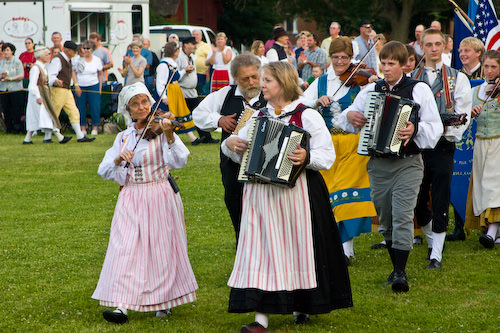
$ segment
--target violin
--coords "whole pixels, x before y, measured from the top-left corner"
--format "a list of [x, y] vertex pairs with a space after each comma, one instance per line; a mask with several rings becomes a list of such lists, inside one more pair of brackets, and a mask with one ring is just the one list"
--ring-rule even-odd
[[496, 79], [489, 82], [485, 89], [485, 93], [487, 94], [488, 98], [495, 98], [499, 96], [500, 92], [500, 78], [496, 78]]
[[345, 82], [345, 86], [352, 87], [357, 85], [359, 86], [363, 86], [369, 83], [369, 78], [376, 74], [375, 70], [371, 68], [366, 68], [366, 64], [361, 64], [357, 66], [351, 63], [345, 72], [339, 76], [340, 81]]
[[158, 111], [150, 116], [154, 118], [149, 122], [147, 118], [140, 120], [133, 120], [141, 126], [146, 126], [145, 131], [143, 138], [149, 141], [155, 138], [163, 133], [160, 123], [162, 119], [169, 119], [174, 127], [174, 131], [179, 130], [185, 129], [185, 125], [173, 119], [175, 119], [173, 114], [169, 112], [165, 112], [160, 110], [156, 110]]

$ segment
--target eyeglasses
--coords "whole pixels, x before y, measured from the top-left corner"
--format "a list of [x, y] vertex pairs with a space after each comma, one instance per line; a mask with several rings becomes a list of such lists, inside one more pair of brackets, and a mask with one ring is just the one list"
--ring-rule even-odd
[[92, 48], [88, 47], [82, 47], [83, 50], [89, 50]]
[[372, 25], [363, 25], [362, 27], [366, 28], [367, 29], [373, 28], [372, 27]]
[[342, 60], [340, 61], [345, 62], [351, 59], [349, 58], [351, 57], [345, 56], [331, 56], [332, 61], [338, 61]]
[[149, 107], [150, 106], [150, 102], [148, 98], [145, 98], [145, 99], [138, 101], [133, 102], [129, 104], [129, 108], [137, 109], [138, 108], [141, 106], [145, 107]]

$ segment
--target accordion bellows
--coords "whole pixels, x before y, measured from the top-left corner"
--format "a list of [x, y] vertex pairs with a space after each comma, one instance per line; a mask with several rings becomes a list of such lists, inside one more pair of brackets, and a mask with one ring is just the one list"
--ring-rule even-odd
[[249, 146], [243, 155], [239, 173], [238, 180], [242, 182], [253, 182], [270, 183], [284, 186], [293, 187], [299, 175], [305, 167], [305, 165], [295, 165], [288, 159], [287, 155], [297, 149], [298, 142], [304, 149], [308, 150], [310, 136], [308, 132], [292, 124], [286, 123], [280, 120], [267, 117], [257, 117], [250, 120], [248, 135]]

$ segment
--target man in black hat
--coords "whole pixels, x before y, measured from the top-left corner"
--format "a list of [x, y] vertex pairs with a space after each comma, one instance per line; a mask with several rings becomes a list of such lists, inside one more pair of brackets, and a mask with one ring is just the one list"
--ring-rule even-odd
[[[57, 114], [58, 117], [62, 108], [68, 115], [72, 127], [76, 134], [78, 142], [90, 142], [96, 139], [94, 138], [89, 138], [84, 135], [80, 127], [80, 115], [75, 103], [74, 97], [71, 91], [72, 67], [71, 58], [74, 57], [77, 51], [77, 45], [72, 41], [65, 41], [63, 51], [56, 55], [52, 60], [48, 67], [49, 79], [49, 86], [51, 86], [51, 97], [54, 110]], [[74, 82], [74, 86], [78, 86], [78, 82]]]
[[[372, 32], [373, 26], [371, 20], [363, 19], [359, 24], [360, 35], [354, 39], [353, 44], [353, 49], [355, 49], [355, 53], [354, 60], [360, 61], [370, 49], [375, 42], [369, 37]], [[377, 56], [375, 48], [372, 48], [369, 54], [364, 61], [368, 68], [373, 68], [377, 74], [378, 72], [378, 67]]]
[[274, 42], [272, 46], [269, 50], [266, 55], [270, 62], [277, 61], [287, 61], [287, 55], [285, 51], [285, 46], [287, 45], [289, 38], [286, 31], [281, 27], [276, 27], [273, 31], [273, 36]]
[[[197, 107], [200, 102], [196, 88], [198, 79], [194, 61], [192, 55], [195, 51], [197, 43], [195, 37], [187, 37], [182, 40], [182, 49], [176, 60], [181, 77], [178, 81], [186, 101], [188, 108], [191, 112]], [[192, 145], [196, 145], [200, 143], [218, 143], [220, 140], [212, 138], [210, 132], [204, 131], [196, 127], [199, 137], [192, 142]]]

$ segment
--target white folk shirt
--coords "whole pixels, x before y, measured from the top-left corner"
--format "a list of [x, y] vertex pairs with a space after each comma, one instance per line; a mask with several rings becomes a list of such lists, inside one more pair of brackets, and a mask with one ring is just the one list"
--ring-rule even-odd
[[[419, 116], [418, 131], [414, 138], [415, 142], [420, 149], [430, 149], [434, 148], [443, 133], [443, 126], [441, 120], [433, 94], [428, 85], [423, 82], [419, 82], [413, 87], [412, 97], [414, 101], [420, 105]], [[375, 83], [371, 83], [363, 90], [359, 92], [352, 105], [345, 109], [340, 116], [337, 124], [345, 131], [352, 133], [357, 133], [361, 130], [353, 126], [347, 119], [347, 113], [351, 111], [356, 111], [364, 114], [365, 104], [367, 93], [375, 91]], [[395, 86], [389, 86], [391, 90]]]
[[[302, 128], [311, 134], [309, 145], [310, 145], [310, 164], [306, 167], [315, 170], [328, 170], [333, 164], [335, 160], [335, 151], [329, 130], [328, 130], [322, 117], [318, 112], [312, 109], [307, 109], [303, 111], [301, 118], [302, 122]], [[227, 139], [221, 145], [221, 151], [227, 156], [237, 163], [241, 163], [242, 154], [238, 154], [230, 150], [226, 145]], [[282, 114], [293, 111], [301, 101], [297, 100], [282, 108]], [[238, 132], [238, 136], [246, 141], [250, 122], [247, 122], [246, 126]], [[273, 118], [279, 117], [274, 112], [274, 108], [269, 104], [267, 104], [268, 111]], [[288, 123], [291, 116], [284, 116], [281, 120]], [[258, 116], [259, 111], [256, 111], [252, 117]]]
[[[225, 99], [231, 88], [231, 86], [227, 86], [206, 96], [198, 106], [194, 110], [192, 114], [195, 125], [199, 128], [206, 131], [213, 131], [217, 129], [219, 120], [222, 117], [220, 113]], [[244, 96], [237, 85], [234, 95], [237, 96]], [[259, 94], [248, 102], [252, 105], [259, 100]], [[244, 108], [245, 104], [242, 99], [242, 105]]]
[[[128, 171], [124, 166], [127, 162], [123, 162], [117, 167], [114, 162], [115, 158], [120, 155], [122, 146], [122, 140], [125, 140], [125, 150], [133, 150], [140, 135], [133, 125], [132, 125], [124, 131], [118, 134], [115, 139], [112, 147], [106, 151], [105, 155], [98, 169], [98, 174], [107, 180], [112, 180], [123, 186], [126, 182]], [[179, 137], [174, 133], [175, 142], [169, 146], [164, 134], [159, 135], [163, 154], [163, 163], [167, 164], [170, 169], [178, 169], [184, 167], [190, 153]], [[150, 141], [142, 139], [136, 147], [132, 161], [132, 164], [139, 165], [148, 148]]]
[[[162, 93], [166, 85], [169, 80], [170, 74], [171, 74], [168, 66], [164, 63], [160, 63], [156, 70], [156, 90], [158, 94]], [[178, 68], [178, 64], [172, 58], [168, 57], [160, 60], [169, 64], [174, 68]], [[180, 76], [180, 80], [186, 73], [185, 69], [180, 69], [178, 72]], [[167, 98], [166, 90], [159, 99], [163, 99]]]

